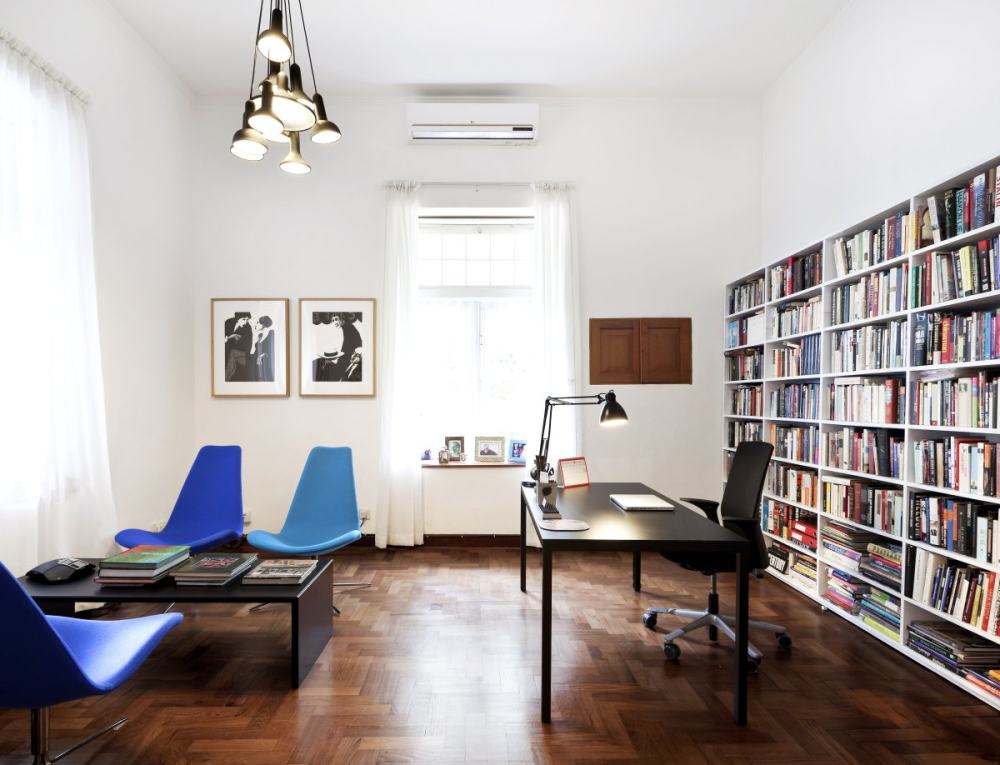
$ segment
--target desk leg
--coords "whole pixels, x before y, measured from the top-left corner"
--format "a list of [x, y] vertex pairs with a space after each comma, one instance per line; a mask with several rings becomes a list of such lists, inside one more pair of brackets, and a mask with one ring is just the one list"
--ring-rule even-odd
[[526, 592], [526, 536], [527, 528], [526, 515], [528, 511], [524, 496], [523, 490], [519, 490], [520, 500], [520, 588], [522, 592]]
[[735, 657], [736, 655], [735, 715], [737, 724], [744, 727], [747, 723], [748, 659], [749, 603], [749, 572], [746, 568], [748, 558], [748, 554], [738, 554], [736, 560], [737, 582], [737, 608]]
[[545, 547], [543, 542], [542, 553], [543, 560], [542, 583], [542, 658], [541, 701], [541, 722], [546, 723], [551, 722], [551, 664], [552, 642], [552, 553], [551, 549]]
[[636, 550], [633, 554], [633, 589], [637, 592], [641, 591], [641, 551]]
[[295, 601], [291, 602], [291, 684], [293, 688], [298, 688], [306, 677], [332, 637], [333, 631], [333, 569], [332, 564], [312, 582], [307, 590]]

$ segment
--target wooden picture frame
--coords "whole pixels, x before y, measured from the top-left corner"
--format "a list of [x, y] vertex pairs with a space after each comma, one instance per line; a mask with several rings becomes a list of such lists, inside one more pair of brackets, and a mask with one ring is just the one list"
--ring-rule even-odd
[[445, 446], [449, 455], [449, 461], [458, 463], [461, 459], [461, 454], [465, 452], [464, 436], [445, 436]]
[[288, 298], [252, 298], [212, 298], [210, 302], [210, 364], [211, 396], [218, 398], [288, 397], [290, 369], [290, 311]]
[[375, 298], [299, 298], [299, 395], [303, 397], [358, 397], [371, 398], [376, 396], [376, 315], [377, 307]]
[[504, 462], [506, 454], [505, 449], [505, 437], [499, 436], [476, 436], [475, 441], [475, 447], [474, 460], [477, 462]]

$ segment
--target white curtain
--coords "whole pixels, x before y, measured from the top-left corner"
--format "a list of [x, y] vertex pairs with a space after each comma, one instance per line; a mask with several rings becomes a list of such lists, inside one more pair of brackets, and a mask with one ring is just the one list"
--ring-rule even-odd
[[110, 548], [115, 522], [108, 458], [91, 227], [90, 188], [84, 105], [78, 93], [18, 43], [0, 31], [0, 311], [3, 337], [0, 385], [0, 559], [17, 574], [46, 559], [63, 556], [104, 556]]
[[380, 476], [375, 524], [377, 547], [384, 548], [387, 544], [409, 546], [423, 544], [424, 526], [420, 462], [419, 404], [414, 376], [420, 374], [419, 358], [427, 355], [428, 329], [415, 326], [414, 315], [417, 293], [418, 184], [410, 182], [400, 182], [387, 185], [385, 256], [385, 287], [381, 310], [379, 338], [381, 442]]
[[[541, 344], [541, 366], [536, 378], [539, 390], [538, 419], [540, 426], [543, 400], [546, 395], [558, 396], [577, 395], [581, 389], [579, 372], [580, 346], [580, 324], [575, 227], [571, 184], [537, 183], [533, 185], [536, 241], [536, 271], [531, 342]], [[560, 457], [580, 456], [580, 407], [561, 407], [554, 410], [549, 461], [554, 468]]]

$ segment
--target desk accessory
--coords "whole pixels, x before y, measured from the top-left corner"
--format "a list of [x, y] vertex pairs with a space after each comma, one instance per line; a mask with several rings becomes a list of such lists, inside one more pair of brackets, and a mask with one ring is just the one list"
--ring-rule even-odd
[[555, 519], [544, 519], [539, 522], [539, 526], [544, 529], [552, 531], [580, 531], [587, 530], [591, 527], [587, 522], [573, 519], [564, 519], [559, 518]]
[[56, 584], [76, 580], [94, 571], [94, 564], [79, 559], [71, 558], [59, 558], [42, 563], [28, 571], [26, 575], [29, 579], [48, 584]]
[[624, 511], [631, 512], [656, 511], [669, 511], [674, 509], [674, 505], [653, 494], [613, 494], [608, 497], [612, 504]]
[[572, 488], [582, 486], [586, 486], [590, 484], [589, 474], [585, 457], [580, 457], [560, 459], [558, 463], [557, 482], [565, 488]]

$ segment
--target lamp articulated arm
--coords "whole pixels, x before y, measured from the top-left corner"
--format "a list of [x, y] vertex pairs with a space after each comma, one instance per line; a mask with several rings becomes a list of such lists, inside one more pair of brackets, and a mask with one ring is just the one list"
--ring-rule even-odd
[[556, 406], [570, 406], [595, 405], [603, 403], [609, 399], [614, 400], [613, 390], [606, 393], [578, 396], [562, 396], [558, 397], [548, 396], [545, 401], [544, 413], [539, 445], [535, 458], [535, 466], [531, 472], [532, 479], [538, 481], [543, 475], [551, 477], [552, 469], [548, 462], [549, 448], [552, 424], [552, 409]]

